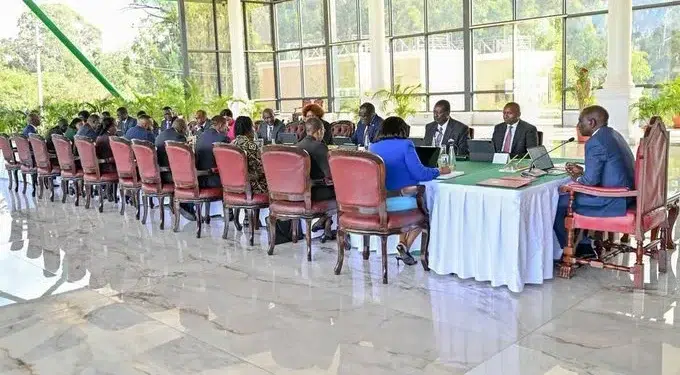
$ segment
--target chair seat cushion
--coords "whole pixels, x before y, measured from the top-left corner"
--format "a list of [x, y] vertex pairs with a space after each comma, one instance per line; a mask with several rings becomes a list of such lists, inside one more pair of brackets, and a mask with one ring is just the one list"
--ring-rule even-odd
[[[574, 219], [573, 224], [574, 228], [578, 228], [612, 232], [634, 234], [635, 230], [636, 213], [635, 209], [629, 209], [625, 216], [611, 217], [593, 217], [585, 216], [574, 213]], [[660, 207], [645, 215], [642, 219], [643, 232], [646, 232], [657, 227], [663, 223], [666, 217], [666, 207]]]
[[84, 174], [85, 173], [81, 170], [79, 170], [74, 173], [72, 171], [68, 170], [62, 170], [61, 173], [62, 178], [83, 178]]
[[371, 231], [375, 231], [394, 230], [406, 227], [417, 225], [427, 220], [427, 216], [419, 209], [413, 209], [411, 210], [401, 211], [388, 213], [387, 227], [381, 227], [380, 223], [380, 219], [378, 215], [365, 215], [353, 213], [342, 213], [339, 217], [339, 223], [341, 227], [348, 229]]
[[198, 196], [195, 196], [195, 191], [192, 189], [175, 189], [175, 198], [184, 199], [211, 199], [218, 200], [222, 199], [222, 188], [200, 188]]
[[59, 167], [57, 166], [52, 166], [50, 170], [49, 170], [46, 168], [37, 168], [37, 172], [44, 175], [48, 174], [52, 175], [56, 174], [57, 175], [61, 173], [61, 171]]
[[27, 173], [37, 173], [37, 169], [35, 167], [33, 168], [23, 165], [22, 164], [20, 168], [22, 172]]
[[270, 211], [275, 214], [294, 215], [311, 215], [323, 213], [336, 209], [336, 200], [327, 200], [323, 201], [312, 202], [311, 210], [305, 210], [305, 203], [301, 201], [275, 201], [270, 203]]
[[174, 191], [174, 184], [168, 183], [164, 184], [162, 184], [159, 192], [158, 186], [155, 184], [142, 184], [142, 189], [144, 193], [151, 194], [168, 193], [166, 194], [173, 193]]
[[138, 182], [134, 182], [133, 178], [120, 178], [119, 176], [119, 183], [122, 187], [127, 188], [140, 188], [142, 183]]
[[252, 205], [265, 205], [269, 203], [269, 198], [267, 194], [253, 194], [252, 200], [248, 201], [245, 194], [241, 193], [224, 192], [223, 199], [224, 204], [239, 205], [245, 205], [243, 206]]
[[94, 174], [84, 174], [84, 180], [87, 182], [117, 182], [118, 180], [118, 176], [116, 172], [104, 172], [106, 173], [101, 173], [99, 180]]

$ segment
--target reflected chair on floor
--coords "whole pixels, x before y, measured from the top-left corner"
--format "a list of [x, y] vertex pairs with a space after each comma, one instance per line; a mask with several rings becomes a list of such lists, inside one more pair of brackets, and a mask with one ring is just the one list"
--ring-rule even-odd
[[[642, 288], [644, 284], [644, 273], [643, 256], [647, 255], [657, 259], [659, 272], [666, 272], [668, 259], [666, 247], [666, 239], [669, 234], [667, 219], [667, 179], [670, 135], [661, 121], [657, 121], [646, 129], [637, 151], [635, 166], [635, 189], [595, 187], [574, 183], [563, 186], [561, 190], [569, 193], [570, 197], [565, 224], [568, 236], [559, 271], [559, 277], [571, 278], [577, 265], [585, 265], [628, 272], [633, 275], [634, 288]], [[574, 200], [577, 194], [586, 194], [592, 196], [611, 198], [636, 198], [636, 205], [628, 209], [626, 216], [616, 217], [593, 217], [580, 215], [573, 211]], [[597, 259], [577, 257], [575, 253], [576, 230], [600, 231], [635, 236], [636, 248], [631, 247], [628, 243], [608, 241], [596, 250]], [[635, 252], [635, 264], [630, 266], [608, 262], [619, 254], [627, 252]]]
[[83, 188], [84, 188], [83, 183], [84, 174], [79, 162], [73, 154], [73, 147], [71, 141], [62, 135], [56, 134], [51, 136], [54, 145], [61, 173], [62, 203], [65, 203], [69, 190], [69, 184], [73, 181], [75, 194], [75, 206], [79, 206], [79, 201]]
[[45, 185], [49, 186], [50, 192], [50, 201], [54, 202], [54, 178], [61, 175], [61, 171], [56, 158], [56, 154], [50, 154], [48, 151], [46, 142], [39, 134], [29, 134], [29, 141], [32, 148], [37, 168], [38, 183], [40, 187], [39, 192], [39, 198], [42, 199]]
[[31, 174], [33, 190], [32, 195], [34, 197], [36, 196], [37, 170], [30, 144], [27, 138], [20, 134], [16, 134], [12, 136], [11, 141], [15, 144], [21, 165], [20, 170], [24, 187], [22, 193], [25, 194], [27, 189], [27, 185], [26, 176]]
[[[208, 175], [216, 171], [196, 171], [195, 155], [191, 147], [187, 144], [182, 142], [166, 141], [166, 150], [170, 168], [174, 182], [174, 196], [173, 203], [175, 212], [173, 229], [176, 233], [179, 229], [179, 203], [191, 203], [196, 205], [197, 231], [196, 236], [200, 239], [203, 219], [202, 214], [203, 204], [222, 200], [222, 187], [208, 188], [200, 188], [198, 181], [199, 175]], [[205, 220], [209, 225], [209, 213], [206, 206], [206, 216]]]
[[[311, 242], [311, 236], [312, 220], [327, 216], [329, 218], [326, 222], [328, 232], [331, 222], [330, 218], [336, 211], [336, 200], [319, 201], [315, 202], [311, 200], [311, 190], [314, 183], [310, 178], [311, 159], [308, 153], [303, 149], [293, 146], [268, 145], [263, 148], [262, 160], [269, 191], [270, 211], [268, 223], [269, 231], [269, 250], [267, 254], [272, 255], [275, 247], [276, 221], [280, 219], [291, 219], [296, 222], [300, 219], [304, 219], [307, 225], [306, 235], [307, 253], [307, 260], [312, 261]], [[297, 233], [293, 232], [293, 238], [297, 238]], [[292, 226], [297, 229], [297, 224]]]
[[21, 169], [21, 165], [16, 159], [15, 155], [15, 151], [11, 144], [10, 137], [5, 134], [0, 134], [0, 149], [3, 155], [5, 162], [5, 170], [8, 172], [9, 188], [10, 191], [14, 187], [15, 192], [18, 192], [19, 183], [18, 176], [19, 170]]
[[[111, 136], [109, 142], [116, 166], [116, 170], [118, 175], [121, 204], [120, 214], [124, 216], [126, 205], [126, 196], [129, 191], [133, 205], [136, 209], [136, 213], [135, 217], [138, 221], [140, 217], [140, 212], [139, 197], [141, 189], [141, 183], [139, 180], [135, 158], [130, 141], [124, 138], [115, 136]], [[144, 204], [146, 213], [147, 202], [145, 200]]]
[[[165, 227], [165, 198], [168, 198], [168, 203], [173, 214], [177, 216], [178, 212], [174, 208], [173, 202], [174, 192], [174, 183], [163, 183], [160, 175], [162, 171], [158, 163], [156, 149], [153, 143], [146, 141], [136, 139], [132, 141], [132, 147], [136, 160], [142, 185], [142, 200], [146, 202], [152, 197], [158, 198], [160, 205], [160, 228], [162, 231]], [[144, 207], [144, 213], [142, 217], [142, 224], [146, 224], [148, 207], [145, 203]]]
[[[260, 220], [256, 215], [257, 210], [269, 207], [269, 198], [267, 194], [253, 194], [249, 180], [248, 173], [247, 157], [245, 151], [236, 146], [224, 143], [214, 143], [213, 148], [213, 152], [216, 162], [222, 186], [223, 194], [223, 206], [225, 222], [223, 234], [223, 238], [226, 239], [228, 234], [229, 220], [229, 209], [243, 209], [249, 214], [250, 220], [250, 234], [249, 241], [251, 246], [254, 245], [254, 235], [256, 224]], [[236, 228], [240, 230], [238, 224]]]
[[[397, 191], [387, 191], [385, 185], [386, 170], [383, 160], [375, 154], [357, 151], [333, 150], [329, 156], [329, 162], [335, 185], [336, 199], [338, 206], [338, 257], [335, 269], [335, 274], [340, 274], [343, 265], [345, 248], [344, 243], [346, 233], [364, 235], [364, 247], [363, 256], [364, 260], [369, 260], [368, 236], [379, 236], [381, 240], [382, 269], [383, 283], [388, 283], [387, 246], [387, 236], [406, 233], [419, 228], [422, 232], [421, 243], [421, 262], [425, 271], [429, 271], [428, 258], [429, 230], [429, 218], [424, 196], [425, 187], [421, 185], [405, 187]], [[393, 196], [416, 196], [417, 208], [411, 210], [395, 212], [387, 212], [386, 199]]]
[[95, 142], [88, 137], [80, 136], [75, 136], [75, 143], [81, 163], [84, 175], [83, 177], [86, 194], [86, 203], [85, 208], [89, 209], [91, 200], [93, 187], [98, 187], [99, 203], [98, 212], [103, 212], [104, 197], [106, 192], [104, 188], [111, 189], [115, 193], [118, 180], [117, 172], [106, 172], [102, 173], [99, 166], [100, 163], [109, 163], [114, 161], [112, 160], [97, 159]]

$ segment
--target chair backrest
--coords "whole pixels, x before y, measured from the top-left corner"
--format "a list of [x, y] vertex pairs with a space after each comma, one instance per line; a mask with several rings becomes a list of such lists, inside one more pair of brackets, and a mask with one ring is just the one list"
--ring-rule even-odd
[[133, 139], [131, 148], [132, 148], [134, 154], [142, 183], [156, 185], [159, 190], [162, 183], [160, 173], [160, 169], [157, 158], [157, 153], [154, 144], [148, 141], [137, 139]]
[[190, 189], [194, 190], [194, 193], [197, 197], [199, 193], [199, 188], [196, 167], [195, 156], [191, 147], [187, 143], [172, 141], [166, 141], [166, 151], [174, 183], [176, 189]]
[[16, 160], [13, 148], [12, 147], [9, 136], [5, 134], [0, 134], [0, 149], [6, 162], [9, 164], [13, 164], [16, 163]]
[[297, 135], [297, 139], [299, 140], [303, 139], [306, 132], [304, 122], [300, 121], [295, 121], [288, 123], [285, 127], [285, 132], [288, 133], [294, 133]]
[[648, 126], [638, 148], [635, 166], [635, 187], [639, 192], [637, 200], [637, 227], [641, 229], [641, 220], [642, 216], [658, 208], [666, 205], [667, 197], [667, 176], [670, 138], [669, 133], [662, 121], [658, 120]]
[[131, 179], [135, 185], [138, 181], [137, 167], [133, 150], [130, 141], [124, 138], [115, 136], [109, 136], [109, 142], [116, 166], [116, 168], [119, 178]]
[[329, 152], [329, 163], [333, 180], [338, 208], [341, 213], [348, 212], [377, 215], [381, 216], [381, 223], [385, 224], [387, 219], [386, 204], [387, 193], [385, 185], [386, 171], [384, 161], [378, 155], [366, 152], [339, 149]]
[[91, 138], [83, 136], [75, 136], [75, 143], [81, 163], [84, 174], [95, 175], [98, 180], [101, 176], [98, 159], [96, 152], [96, 147], [95, 143]]
[[331, 123], [332, 136], [351, 137], [355, 130], [355, 125], [353, 122], [346, 120], [342, 120]]
[[254, 131], [257, 135], [257, 131], [258, 133], [260, 126], [265, 122], [262, 120], [261, 120], [254, 121], [254, 125], [253, 123], [254, 129]]
[[41, 172], [48, 173], [52, 173], [52, 165], [45, 141], [40, 135], [36, 134], [29, 134], [29, 140], [33, 153], [37, 167], [41, 169], [40, 173]]
[[247, 156], [245, 151], [234, 145], [219, 142], [213, 144], [213, 151], [222, 186], [224, 192], [245, 192], [248, 199], [252, 199], [252, 194], [248, 176]]
[[311, 208], [311, 182], [310, 178], [311, 160], [309, 154], [304, 150], [295, 146], [273, 145], [268, 145], [263, 148], [262, 157], [262, 161], [269, 191], [270, 200], [305, 201], [308, 208]]
[[29, 142], [27, 138], [20, 134], [16, 134], [11, 137], [11, 141], [16, 145], [17, 151], [21, 164], [25, 166], [30, 168], [34, 168], [35, 166], [33, 157]]
[[541, 131], [537, 131], [537, 139], [538, 145], [543, 145], [544, 135], [545, 134]]
[[73, 148], [70, 140], [64, 136], [55, 133], [52, 137], [60, 168], [62, 171], [66, 171], [75, 174], [77, 171], [77, 167], [74, 156], [73, 152]]

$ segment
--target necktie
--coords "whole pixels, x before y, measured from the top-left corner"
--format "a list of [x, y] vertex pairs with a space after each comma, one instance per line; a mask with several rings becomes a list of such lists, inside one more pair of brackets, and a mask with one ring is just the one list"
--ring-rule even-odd
[[434, 146], [440, 146], [442, 142], [443, 136], [443, 130], [441, 126], [438, 129], [435, 140], [435, 142]]
[[508, 126], [505, 139], [504, 142], [503, 149], [503, 153], [510, 153], [512, 144], [512, 126]]
[[272, 126], [268, 126], [267, 138], [270, 142], [271, 140]]

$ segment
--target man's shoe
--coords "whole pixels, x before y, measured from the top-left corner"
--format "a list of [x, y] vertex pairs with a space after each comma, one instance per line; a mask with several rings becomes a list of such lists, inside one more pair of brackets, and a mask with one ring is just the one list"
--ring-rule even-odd
[[192, 213], [181, 207], [179, 209], [179, 214], [180, 212], [181, 216], [190, 221], [196, 221], [196, 217], [195, 214]]
[[592, 258], [596, 257], [596, 254], [591, 244], [581, 243], [579, 244], [578, 244], [576, 248], [575, 255], [576, 257], [585, 258]]

